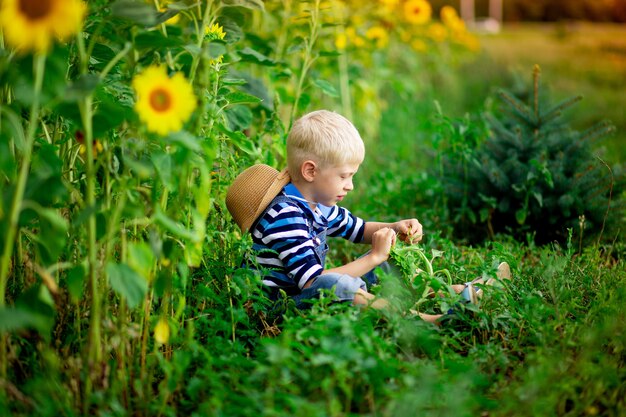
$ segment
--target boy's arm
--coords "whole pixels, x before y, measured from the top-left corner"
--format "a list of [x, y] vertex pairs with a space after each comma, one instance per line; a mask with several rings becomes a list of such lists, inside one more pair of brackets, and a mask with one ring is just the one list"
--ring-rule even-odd
[[405, 219], [394, 223], [372, 222], [366, 222], [364, 226], [364, 230], [362, 243], [372, 243], [372, 235], [378, 230], [385, 228], [390, 228], [394, 230], [400, 239], [408, 243], [416, 243], [420, 241], [423, 235], [422, 230], [422, 225], [415, 219]]
[[[309, 286], [313, 279], [324, 270], [315, 252], [315, 244], [310, 234], [307, 218], [297, 205], [289, 203], [277, 203], [259, 220], [259, 224], [253, 232], [253, 239], [260, 249], [272, 253], [264, 263], [270, 268], [278, 267], [279, 273], [301, 289]], [[263, 257], [262, 253], [258, 253], [257, 259]], [[277, 260], [283, 265], [276, 264]], [[271, 281], [271, 277], [266, 279]]]
[[356, 277], [364, 275], [388, 259], [391, 248], [395, 243], [396, 233], [392, 228], [382, 228], [374, 232], [371, 236], [372, 250], [367, 254], [345, 265], [327, 270], [323, 273], [334, 273], [345, 274]]

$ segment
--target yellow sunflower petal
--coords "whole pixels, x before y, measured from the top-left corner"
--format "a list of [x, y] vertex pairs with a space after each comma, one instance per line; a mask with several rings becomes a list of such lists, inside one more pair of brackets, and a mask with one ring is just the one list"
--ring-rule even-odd
[[170, 334], [170, 330], [168, 322], [165, 318], [161, 318], [157, 323], [154, 329], [154, 337], [155, 341], [159, 344], [166, 344], [169, 340]]
[[0, 25], [8, 45], [23, 52], [45, 52], [50, 49], [55, 39], [64, 41], [81, 30], [86, 10], [86, 4], [79, 0], [3, 0], [0, 6]]

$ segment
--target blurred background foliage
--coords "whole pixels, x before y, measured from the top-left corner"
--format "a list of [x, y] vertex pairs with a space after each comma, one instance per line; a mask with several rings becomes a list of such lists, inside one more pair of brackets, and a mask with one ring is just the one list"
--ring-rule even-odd
[[[503, 12], [504, 20], [508, 22], [552, 22], [568, 20], [604, 22], [626, 22], [626, 2], [622, 0], [544, 0], [503, 0], [504, 5]], [[475, 12], [477, 16], [489, 16], [489, 0], [472, 0], [475, 5]], [[460, 9], [461, 0], [451, 1], [433, 0], [432, 4], [437, 8], [447, 4]]]

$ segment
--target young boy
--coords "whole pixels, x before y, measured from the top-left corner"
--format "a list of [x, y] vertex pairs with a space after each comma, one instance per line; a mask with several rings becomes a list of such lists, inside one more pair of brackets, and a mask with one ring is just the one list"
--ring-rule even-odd
[[[353, 178], [364, 159], [364, 144], [358, 132], [351, 122], [339, 114], [324, 109], [306, 114], [294, 123], [287, 140], [287, 169], [279, 173], [266, 165], [255, 165], [238, 176], [227, 192], [226, 206], [243, 232], [250, 231], [258, 265], [269, 272], [263, 279], [263, 283], [270, 288], [270, 298], [276, 299], [281, 289], [294, 299], [299, 308], [306, 306], [306, 300], [318, 297], [321, 290], [333, 290], [338, 300], [351, 302], [355, 305], [385, 308], [388, 302], [369, 293], [362, 277], [387, 260], [397, 238], [413, 243], [422, 239], [422, 226], [417, 219], [406, 219], [391, 223], [364, 221], [338, 205], [353, 188]], [[328, 237], [339, 237], [358, 243], [371, 244], [371, 250], [363, 256], [345, 265], [330, 269], [324, 269]], [[425, 321], [434, 322], [441, 316], [418, 313]], [[455, 286], [457, 292], [463, 291], [464, 286]]]

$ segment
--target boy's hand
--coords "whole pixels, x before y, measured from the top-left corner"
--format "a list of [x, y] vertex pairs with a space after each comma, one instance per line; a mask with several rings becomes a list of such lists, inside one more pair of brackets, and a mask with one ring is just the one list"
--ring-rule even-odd
[[375, 232], [372, 236], [372, 246], [371, 255], [375, 257], [376, 263], [379, 264], [387, 260], [389, 256], [392, 247], [395, 243], [396, 239], [396, 233], [392, 228], [386, 227]]
[[417, 219], [406, 219], [394, 223], [393, 228], [397, 233], [399, 238], [403, 241], [410, 244], [416, 243], [420, 241], [423, 237], [422, 226]]

